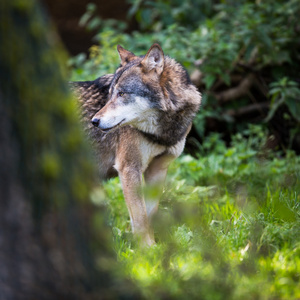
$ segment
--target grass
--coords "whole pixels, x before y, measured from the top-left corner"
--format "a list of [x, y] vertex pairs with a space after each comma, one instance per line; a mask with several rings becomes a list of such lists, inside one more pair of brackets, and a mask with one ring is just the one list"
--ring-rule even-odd
[[[110, 212], [109, 222], [113, 232], [115, 249], [118, 259], [123, 265], [128, 277], [135, 281], [146, 299], [300, 299], [300, 158], [290, 151], [284, 156], [264, 150], [265, 136], [260, 127], [252, 126], [245, 132], [234, 137], [230, 147], [226, 147], [218, 135], [211, 135], [199, 149], [199, 156], [195, 158], [184, 154], [170, 166], [166, 185], [155, 222], [155, 230], [157, 245], [149, 249], [140, 249], [131, 236], [129, 219], [119, 180], [113, 179], [104, 184], [105, 199]], [[96, 195], [94, 201], [104, 198]]]

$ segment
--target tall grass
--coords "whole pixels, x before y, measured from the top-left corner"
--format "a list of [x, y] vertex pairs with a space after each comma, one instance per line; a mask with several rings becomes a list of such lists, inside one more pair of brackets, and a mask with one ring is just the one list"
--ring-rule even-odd
[[131, 236], [129, 219], [119, 180], [113, 179], [104, 184], [105, 200], [110, 212], [109, 224], [114, 235], [114, 247], [119, 260], [124, 266], [125, 272], [139, 285], [146, 299], [300, 299], [300, 158], [290, 151], [283, 155], [265, 150], [266, 135], [259, 126], [250, 126], [248, 130], [235, 136], [230, 147], [226, 147], [218, 135], [211, 135], [199, 149], [199, 156], [195, 158], [185, 154], [170, 165], [167, 181], [155, 222], [155, 232], [157, 243], [154, 247], [145, 249], [139, 247]]

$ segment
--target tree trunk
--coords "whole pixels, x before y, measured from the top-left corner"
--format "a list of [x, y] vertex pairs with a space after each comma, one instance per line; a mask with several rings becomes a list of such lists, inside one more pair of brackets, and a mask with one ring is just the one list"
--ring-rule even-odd
[[[96, 231], [89, 226], [89, 217], [94, 210], [88, 200], [91, 190], [97, 183], [92, 157], [78, 121], [76, 106], [68, 91], [64, 67], [66, 56], [57, 44], [57, 38], [47, 20], [47, 16], [35, 1], [2, 0], [0, 4], [0, 151], [0, 299], [10, 300], [27, 299], [94, 299], [139, 298], [134, 286], [120, 275], [110, 245], [110, 238], [104, 225]], [[96, 251], [91, 250], [91, 240]], [[95, 248], [95, 235], [97, 235], [97, 245]], [[95, 262], [95, 255], [101, 264]], [[100, 209], [97, 216], [102, 216]]]

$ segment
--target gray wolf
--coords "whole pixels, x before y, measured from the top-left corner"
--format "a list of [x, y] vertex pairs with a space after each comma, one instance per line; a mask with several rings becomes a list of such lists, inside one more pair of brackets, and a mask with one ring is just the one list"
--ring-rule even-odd
[[185, 69], [173, 59], [164, 55], [162, 48], [157, 44], [153, 44], [144, 56], [137, 56], [118, 45], [117, 49], [120, 57], [121, 63], [114, 74], [105, 75], [93, 81], [77, 82], [70, 83], [78, 98], [81, 107], [82, 117], [88, 135], [93, 143], [99, 166], [100, 176], [104, 179], [119, 175], [121, 181], [124, 197], [128, 208], [133, 233], [139, 236], [144, 244], [151, 245], [155, 243], [153, 231], [151, 227], [151, 221], [158, 208], [158, 199], [146, 199], [141, 191], [143, 184], [162, 189], [169, 164], [182, 153], [186, 139], [192, 125], [192, 121], [200, 106], [201, 96], [197, 89], [191, 82]]

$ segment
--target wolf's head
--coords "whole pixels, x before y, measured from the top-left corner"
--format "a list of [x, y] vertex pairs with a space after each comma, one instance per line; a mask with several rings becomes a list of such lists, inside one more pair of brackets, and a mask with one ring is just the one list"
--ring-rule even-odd
[[121, 125], [131, 125], [141, 130], [150, 131], [157, 121], [159, 111], [163, 110], [163, 105], [162, 100], [164, 96], [161, 86], [161, 78], [164, 68], [165, 59], [163, 51], [158, 44], [153, 44], [145, 56], [139, 57], [119, 46], [117, 49], [122, 63], [115, 73], [109, 89], [109, 99], [106, 105], [99, 111], [95, 115], [92, 119], [92, 124], [106, 132], [111, 129]]

